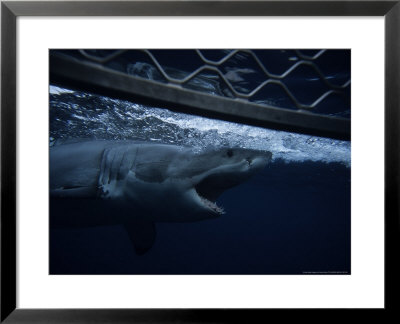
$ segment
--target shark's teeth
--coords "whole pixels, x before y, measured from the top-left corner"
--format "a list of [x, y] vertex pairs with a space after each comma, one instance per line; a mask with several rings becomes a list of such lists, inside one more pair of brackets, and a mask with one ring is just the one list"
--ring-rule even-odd
[[224, 209], [220, 207], [215, 203], [199, 195], [200, 198], [204, 205], [210, 208], [211, 209], [215, 212], [219, 214], [225, 214], [225, 213]]

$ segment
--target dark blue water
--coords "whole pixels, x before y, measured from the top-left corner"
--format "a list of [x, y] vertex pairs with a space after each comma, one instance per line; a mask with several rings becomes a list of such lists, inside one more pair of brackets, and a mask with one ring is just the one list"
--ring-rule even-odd
[[264, 171], [247, 182], [225, 192], [217, 202], [225, 208], [226, 214], [217, 219], [190, 223], [158, 223], [156, 242], [152, 249], [143, 256], [136, 255], [123, 226], [115, 226], [80, 229], [50, 230], [50, 274], [300, 274], [308, 272], [329, 273], [350, 273], [350, 169], [338, 163], [331, 164], [310, 162], [288, 164], [278, 160], [266, 167]]

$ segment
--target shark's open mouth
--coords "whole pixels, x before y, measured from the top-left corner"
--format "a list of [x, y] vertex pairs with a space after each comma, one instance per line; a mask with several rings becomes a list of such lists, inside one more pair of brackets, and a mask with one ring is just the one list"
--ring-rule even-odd
[[210, 209], [214, 212], [220, 215], [225, 213], [224, 209], [216, 204], [216, 200], [224, 190], [218, 185], [218, 181], [215, 181], [215, 177], [209, 176], [200, 182], [194, 187], [196, 192], [204, 206]]
[[219, 207], [216, 203], [209, 200], [205, 198], [200, 195], [199, 196], [202, 202], [205, 206], [209, 208], [214, 212], [220, 215], [224, 214], [225, 212], [223, 208]]

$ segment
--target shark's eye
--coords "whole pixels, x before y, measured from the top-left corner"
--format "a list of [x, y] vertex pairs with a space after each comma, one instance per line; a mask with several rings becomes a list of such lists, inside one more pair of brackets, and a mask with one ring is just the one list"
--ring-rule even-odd
[[227, 156], [230, 157], [234, 156], [233, 155], [233, 151], [232, 150], [228, 150], [227, 152]]

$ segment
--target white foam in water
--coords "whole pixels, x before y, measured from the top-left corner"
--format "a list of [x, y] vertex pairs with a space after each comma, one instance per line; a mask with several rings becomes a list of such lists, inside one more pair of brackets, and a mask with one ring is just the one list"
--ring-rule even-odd
[[56, 139], [75, 138], [128, 139], [154, 141], [172, 143], [191, 146], [197, 149], [202, 149], [208, 146], [227, 146], [269, 151], [273, 152], [273, 161], [280, 159], [288, 163], [309, 161], [331, 163], [340, 163], [350, 167], [351, 157], [351, 147], [350, 142], [274, 130], [211, 119], [185, 114], [172, 112], [166, 109], [144, 106], [125, 101], [85, 94], [85, 98], [88, 98], [88, 106], [71, 102], [71, 95], [63, 101], [63, 94], [76, 94], [77, 98], [83, 95], [80, 93], [54, 86], [50, 86], [50, 94], [55, 95], [52, 99], [52, 109], [62, 110], [63, 114], [70, 119], [64, 123], [69, 127], [52, 127], [51, 136]]
[[73, 93], [75, 92], [67, 89], [66, 89], [55, 86], [54, 85], [50, 85], [50, 89], [49, 90], [50, 94], [54, 94], [56, 95], [64, 93]]
[[[158, 116], [163, 121], [169, 123], [173, 123], [184, 129], [196, 129], [202, 132], [207, 132], [214, 131], [220, 136], [228, 140], [232, 146], [238, 145], [244, 148], [249, 148], [259, 150], [267, 150], [273, 152], [273, 160], [282, 159], [287, 162], [319, 161], [328, 163], [337, 162], [350, 166], [350, 142], [299, 134], [273, 130], [245, 125], [229, 122], [181, 114], [170, 113], [174, 115], [166, 117]], [[147, 107], [145, 109], [153, 109]]]

